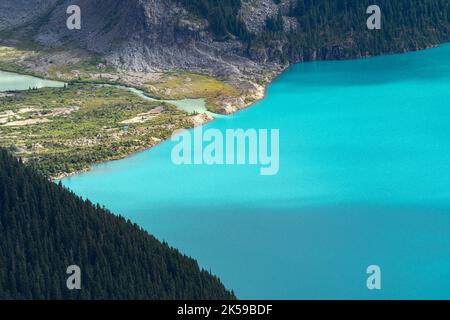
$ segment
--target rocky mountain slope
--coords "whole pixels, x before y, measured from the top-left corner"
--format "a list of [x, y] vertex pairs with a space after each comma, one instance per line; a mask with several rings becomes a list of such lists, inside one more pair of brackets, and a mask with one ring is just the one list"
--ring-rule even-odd
[[[113, 64], [130, 70], [151, 72], [179, 69], [193, 71], [208, 70], [216, 75], [235, 73], [244, 68], [260, 69], [258, 64], [242, 55], [243, 45], [242, 41], [215, 41], [209, 29], [208, 21], [192, 14], [180, 4], [172, 0], [101, 0], [97, 1], [83, 0], [74, 1], [70, 0], [64, 1], [51, 0], [31, 2], [4, 0], [0, 5], [0, 27], [11, 32], [10, 36], [18, 38], [30, 38], [46, 48], [65, 48], [75, 46], [104, 55]], [[67, 7], [73, 4], [80, 6], [82, 15], [82, 30], [70, 30], [66, 27]], [[7, 41], [7, 37], [3, 35], [2, 40]]]
[[[243, 0], [239, 1], [195, 0], [188, 1], [184, 0], [38, 0], [34, 1], [18, 0], [3, 0], [0, 4], [0, 28], [32, 39], [44, 46], [63, 48], [70, 44], [105, 55], [111, 62], [129, 69], [145, 71], [167, 70], [171, 69], [210, 70], [216, 74], [239, 72], [246, 68], [258, 69], [262, 63], [268, 68], [272, 62], [279, 63], [277, 57], [272, 55], [265, 59], [251, 52], [253, 48], [247, 41], [231, 35], [226, 39], [217, 40], [212, 31], [212, 18], [202, 16], [201, 4], [192, 5], [196, 3], [205, 3], [211, 6], [225, 6], [232, 1], [240, 4], [231, 15], [238, 15], [254, 41], [265, 40], [267, 52], [271, 51], [269, 40], [278, 39], [279, 53], [285, 53], [289, 46], [283, 37], [274, 37], [267, 28], [267, 19], [282, 15], [283, 35], [294, 34], [299, 38], [306, 32], [312, 33], [318, 37], [317, 44], [324, 43], [323, 47], [311, 48], [319, 50], [331, 44], [346, 47], [336, 40], [347, 38], [347, 48], [359, 49], [364, 43], [350, 43], [362, 34], [370, 42], [376, 32], [368, 32], [365, 27], [367, 16], [365, 10], [372, 2], [363, 0], [351, 1], [309, 0]], [[420, 35], [434, 36], [430, 41], [448, 40], [450, 2], [443, 0], [424, 1], [412, 0], [399, 0], [395, 6], [384, 0], [378, 0], [382, 9], [384, 28], [391, 35], [405, 34], [407, 39], [378, 39], [387, 42], [401, 42], [406, 49], [413, 49], [411, 42], [418, 42]], [[70, 30], [66, 29], [67, 7], [74, 4], [81, 8], [82, 18], [82, 30]], [[286, 54], [291, 62], [302, 59]], [[302, 25], [302, 16], [310, 19], [306, 25]], [[415, 27], [413, 34], [407, 31]], [[328, 58], [340, 58], [338, 54]], [[2, 39], [8, 36], [4, 31]], [[410, 16], [411, 22], [404, 18]], [[416, 34], [417, 40], [411, 35]]]
[[[368, 30], [366, 26], [367, 8], [373, 1], [365, 0], [343, 1], [325, 0], [88, 0], [2, 0], [0, 4], [0, 42], [11, 45], [36, 44], [47, 51], [47, 59], [29, 62], [28, 68], [46, 70], [80, 58], [75, 48], [98, 54], [117, 70], [127, 74], [121, 82], [139, 86], [147, 80], [150, 74], [186, 71], [199, 73], [221, 79], [239, 89], [241, 98], [228, 99], [219, 111], [226, 113], [242, 107], [263, 96], [263, 89], [260, 84], [264, 85], [290, 63], [310, 60], [364, 57], [379, 54], [421, 49], [450, 40], [450, 2], [446, 0], [377, 0], [377, 4], [382, 8], [383, 30]], [[81, 8], [82, 22], [81, 30], [70, 30], [66, 27], [67, 7], [75, 4]], [[140, 81], [135, 78], [144, 77], [145, 81]]]

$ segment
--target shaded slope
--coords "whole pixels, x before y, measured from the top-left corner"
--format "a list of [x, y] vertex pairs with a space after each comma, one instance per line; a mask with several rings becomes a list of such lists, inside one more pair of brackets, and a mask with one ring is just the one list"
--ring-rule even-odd
[[[0, 299], [213, 299], [230, 299], [234, 296], [225, 289], [218, 279], [205, 271], [201, 271], [195, 261], [161, 243], [137, 226], [102, 209], [82, 200], [63, 188], [48, 181], [14, 159], [4, 151], [0, 149]], [[66, 268], [71, 265], [78, 265], [82, 272], [82, 289], [78, 291], [69, 291], [66, 286]]]

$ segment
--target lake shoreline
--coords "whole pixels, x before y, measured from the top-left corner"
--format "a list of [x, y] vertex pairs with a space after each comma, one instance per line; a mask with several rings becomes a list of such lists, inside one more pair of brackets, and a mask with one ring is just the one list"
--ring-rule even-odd
[[[316, 298], [352, 298], [439, 297], [444, 279], [446, 288], [450, 283], [448, 275], [450, 260], [445, 257], [449, 242], [449, 190], [450, 155], [448, 109], [450, 74], [449, 45], [425, 52], [383, 57], [367, 60], [295, 65], [270, 85], [266, 99], [257, 106], [228, 119], [217, 120], [206, 127], [223, 133], [230, 128], [279, 128], [284, 137], [280, 140], [280, 172], [271, 178], [260, 176], [256, 166], [185, 165], [177, 166], [172, 163], [171, 155], [175, 142], [168, 142], [127, 159], [95, 166], [91, 172], [63, 180], [62, 184], [78, 195], [100, 204], [132, 221], [186, 254], [197, 259], [203, 268], [215, 270], [225, 284], [243, 298], [279, 298], [283, 299]], [[376, 293], [366, 290], [366, 268], [371, 265], [380, 265], [384, 273], [385, 289]], [[414, 274], [417, 281], [410, 282], [404, 274]]]
[[[178, 101], [174, 99], [163, 99], [149, 95], [143, 88], [137, 87], [124, 82], [112, 82], [80, 81], [76, 80], [70, 81], [63, 81], [54, 77], [45, 77], [36, 75], [32, 72], [14, 72], [4, 69], [0, 69], [0, 71], [20, 75], [33, 77], [48, 81], [56, 81], [69, 84], [73, 83], [74, 84], [98, 86], [110, 86], [127, 90], [140, 97], [139, 91], [148, 98], [157, 101], [163, 102], [172, 101]], [[320, 62], [321, 60], [316, 61], [304, 61], [290, 64], [280, 68], [270, 80], [270, 81], [261, 85], [261, 90], [255, 93], [256, 100], [246, 103], [242, 106], [238, 108], [234, 108], [231, 112], [225, 115], [233, 115], [254, 106], [267, 98], [268, 90], [271, 84], [275, 81], [293, 66], [298, 64]], [[51, 180], [56, 181], [79, 174], [91, 171], [93, 166], [112, 161], [119, 161], [135, 154], [140, 153], [153, 148], [168, 140], [167, 139], [161, 141], [154, 145], [148, 148], [144, 148], [118, 156], [117, 158], [109, 159], [105, 161], [91, 163], [88, 168], [71, 172], [64, 172], [55, 177], [50, 177]], [[404, 54], [432, 49], [438, 47], [445, 43], [427, 46], [426, 48], [399, 53], [389, 53], [381, 55], [377, 55], [360, 58], [361, 57], [344, 60], [334, 59], [336, 60], [325, 60], [328, 61], [343, 61], [362, 60], [398, 54]], [[202, 126], [217, 119], [214, 117], [210, 119], [204, 118], [198, 125]], [[23, 91], [27, 91], [25, 90], [18, 90], [18, 92]], [[186, 100], [196, 100], [194, 99], [183, 99]], [[209, 113], [204, 113], [204, 115], [209, 115]]]

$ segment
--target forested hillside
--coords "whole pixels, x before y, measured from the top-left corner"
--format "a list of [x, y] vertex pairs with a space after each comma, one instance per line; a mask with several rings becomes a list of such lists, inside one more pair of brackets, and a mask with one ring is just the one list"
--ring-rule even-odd
[[[199, 269], [196, 261], [161, 243], [137, 226], [101, 208], [79, 198], [62, 187], [48, 181], [24, 166], [5, 151], [0, 149], [0, 299], [231, 299], [235, 296], [226, 290], [217, 278]], [[66, 281], [69, 276], [66, 271], [69, 265], [78, 265], [81, 269], [81, 290], [67, 290]]]
[[[387, 0], [297, 0], [292, 2], [288, 9], [280, 10], [279, 14], [295, 18], [297, 24], [290, 28], [276, 23], [268, 24], [265, 32], [261, 33], [257, 39], [258, 45], [266, 46], [275, 40], [281, 40], [283, 45], [279, 52], [281, 59], [293, 61], [338, 58], [362, 57], [387, 53], [415, 50], [450, 40], [450, 0], [399, 0], [395, 1]], [[366, 25], [369, 16], [366, 12], [367, 8], [374, 3], [381, 8], [382, 25], [381, 30], [369, 30]]]
[[[177, 0], [184, 4], [188, 9], [209, 21], [214, 34], [220, 38], [226, 35], [237, 37], [246, 43], [248, 52], [253, 52], [253, 57], [258, 57], [258, 51], [267, 51], [269, 59], [284, 62], [295, 62], [307, 60], [361, 57], [386, 53], [420, 49], [450, 39], [450, 0], [376, 0], [258, 0], [254, 1], [236, 0]], [[382, 29], [377, 31], [367, 30], [366, 23], [368, 16], [365, 11], [372, 4], [379, 5], [382, 13]], [[265, 16], [265, 24], [258, 29], [253, 26], [255, 13]], [[244, 2], [249, 3], [246, 10], [241, 9]], [[256, 30], [253, 34], [248, 29]]]
[[[358, 57], [418, 49], [450, 39], [450, 0], [376, 0], [257, 0], [253, 1], [245, 0], [179, 0], [195, 13], [208, 19], [214, 33], [222, 37], [226, 34], [238, 37], [247, 44], [248, 51], [266, 50], [269, 59], [294, 62], [305, 60]], [[366, 11], [369, 6], [375, 4], [381, 8], [382, 18], [382, 30], [368, 30], [366, 23], [368, 16]], [[259, 28], [255, 26], [258, 22], [257, 16], [265, 16], [265, 23]]]

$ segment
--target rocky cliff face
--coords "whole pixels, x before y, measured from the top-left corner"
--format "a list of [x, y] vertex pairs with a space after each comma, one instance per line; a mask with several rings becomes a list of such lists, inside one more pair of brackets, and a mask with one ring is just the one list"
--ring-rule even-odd
[[295, 18], [288, 17], [289, 11], [291, 7], [296, 5], [296, 0], [282, 0], [278, 1], [268, 0], [242, 0], [242, 6], [240, 13], [248, 30], [255, 34], [260, 34], [266, 31], [266, 19], [269, 17], [276, 17], [280, 11], [283, 16], [284, 28], [285, 32], [295, 31], [299, 28], [298, 23]]
[[[23, 37], [31, 38], [45, 47], [65, 49], [74, 46], [102, 54], [112, 64], [128, 70], [148, 72], [179, 70], [200, 71], [219, 76], [228, 76], [244, 71], [248, 74], [252, 73], [257, 74], [262, 72], [262, 66], [242, 55], [245, 46], [238, 40], [216, 41], [212, 35], [207, 21], [192, 14], [175, 1], [161, 0], [42, 0], [36, 1], [18, 0], [2, 0], [0, 7], [0, 30], [12, 32], [12, 36], [19, 34]], [[66, 12], [68, 5], [80, 5], [82, 17], [82, 30], [69, 30], [66, 26], [67, 16]]]
[[12, 1], [6, 0], [2, 0], [0, 3], [0, 30], [9, 29], [29, 23], [39, 17], [44, 15], [51, 8], [59, 1], [57, 0], [36, 0], [32, 1], [26, 0], [16, 0]]
[[[388, 10], [385, 24], [389, 29], [386, 34], [377, 33], [368, 34], [365, 26], [367, 1], [357, 0], [353, 3], [318, 0], [314, 2], [299, 0], [241, 0], [241, 6], [236, 15], [240, 16], [247, 29], [253, 38], [245, 41], [233, 36], [218, 40], [214, 35], [208, 20], [193, 12], [192, 8], [184, 7], [179, 0], [0, 0], [0, 41], [9, 41], [13, 38], [32, 40], [47, 48], [67, 50], [75, 47], [98, 53], [119, 69], [138, 72], [192, 71], [216, 76], [238, 82], [247, 80], [260, 83], [266, 82], [290, 62], [325, 59], [337, 59], [369, 56], [373, 54], [413, 50], [450, 39], [450, 29], [448, 19], [450, 8], [447, 0], [435, 0], [415, 10], [420, 0], [400, 0], [394, 4], [387, 0], [379, 0]], [[69, 5], [79, 5], [82, 11], [82, 30], [68, 30], [66, 26], [67, 15], [66, 10]], [[281, 30], [276, 34], [267, 30], [267, 19], [281, 16], [282, 22]], [[294, 18], [293, 13], [300, 3], [301, 9]], [[406, 16], [415, 17], [408, 22], [403, 21]], [[419, 27], [413, 24], [420, 15]]]

